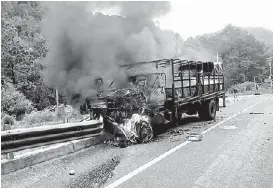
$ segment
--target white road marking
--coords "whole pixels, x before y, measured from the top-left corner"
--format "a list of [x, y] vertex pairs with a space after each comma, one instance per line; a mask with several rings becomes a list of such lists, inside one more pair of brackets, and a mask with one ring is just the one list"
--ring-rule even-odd
[[[176, 151], [190, 143], [192, 142], [188, 140], [173, 148], [161, 155], [157, 157], [151, 161], [138, 168], [126, 175], [122, 177], [106, 187], [104, 188], [114, 188], [120, 185], [126, 181], [130, 179], [134, 176], [138, 174], [148, 168], [165, 158]], [[201, 133], [203, 135], [207, 133], [218, 126], [226, 122], [240, 114], [246, 111], [255, 106], [261, 102], [271, 97], [271, 96], [264, 99], [263, 99], [256, 103], [243, 110], [224, 120], [220, 122], [206, 130]]]
[[218, 127], [226, 130], [232, 130], [237, 129], [237, 127], [233, 125], [231, 126], [226, 126]]

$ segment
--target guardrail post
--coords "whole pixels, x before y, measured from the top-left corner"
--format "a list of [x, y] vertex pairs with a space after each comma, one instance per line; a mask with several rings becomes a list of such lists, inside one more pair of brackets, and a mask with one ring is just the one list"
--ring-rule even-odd
[[[14, 153], [12, 152], [6, 154], [6, 159], [14, 159]], [[4, 131], [11, 130], [11, 125], [9, 124], [4, 124]]]

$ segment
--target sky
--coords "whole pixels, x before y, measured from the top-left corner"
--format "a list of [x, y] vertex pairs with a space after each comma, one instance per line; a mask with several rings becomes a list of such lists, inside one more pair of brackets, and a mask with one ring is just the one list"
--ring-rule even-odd
[[225, 25], [230, 24], [237, 26], [246, 27], [264, 27], [273, 31], [273, 0], [176, 0], [171, 2], [172, 9], [171, 9], [170, 13], [163, 17], [157, 19], [160, 23], [160, 28], [165, 29], [170, 29], [174, 31], [179, 33], [182, 38], [185, 39], [206, 33], [215, 32], [223, 29]]

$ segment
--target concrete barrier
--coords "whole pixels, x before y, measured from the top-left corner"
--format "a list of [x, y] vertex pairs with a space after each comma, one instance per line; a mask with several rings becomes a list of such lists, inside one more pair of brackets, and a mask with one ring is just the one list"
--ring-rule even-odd
[[72, 153], [99, 143], [100, 139], [98, 138], [85, 138], [87, 139], [76, 140], [58, 144], [53, 145], [46, 148], [40, 149], [33, 151], [21, 154], [21, 155], [14, 156], [14, 159], [8, 160], [7, 159], [1, 160], [1, 175], [5, 174], [37, 164], [45, 161]]

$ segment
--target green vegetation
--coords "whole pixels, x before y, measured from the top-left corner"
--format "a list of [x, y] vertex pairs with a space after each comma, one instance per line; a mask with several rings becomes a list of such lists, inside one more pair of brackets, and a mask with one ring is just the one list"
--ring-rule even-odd
[[33, 107], [30, 101], [19, 91], [14, 88], [12, 84], [7, 84], [7, 86], [2, 88], [1, 93], [1, 100], [2, 100], [1, 104], [1, 108], [2, 112], [4, 112], [9, 115], [13, 115], [18, 120], [22, 119], [22, 116], [27, 113], [31, 112], [33, 109]]
[[[193, 59], [215, 60], [215, 54], [219, 53], [220, 59], [223, 63], [225, 69], [226, 83], [227, 89], [233, 85], [241, 83], [245, 81], [253, 81], [254, 76], [258, 76], [262, 79], [268, 77], [268, 72], [266, 75], [265, 73], [268, 68], [268, 66], [265, 61], [266, 57], [272, 56], [272, 47], [268, 45], [263, 42], [256, 39], [254, 35], [250, 34], [247, 30], [237, 27], [231, 25], [227, 25], [224, 29], [218, 32], [211, 34], [202, 35], [195, 38], [191, 38], [186, 41], [184, 45], [184, 50], [181, 55], [186, 54]], [[273, 31], [271, 36], [273, 39]], [[191, 56], [189, 55], [194, 54]]]

